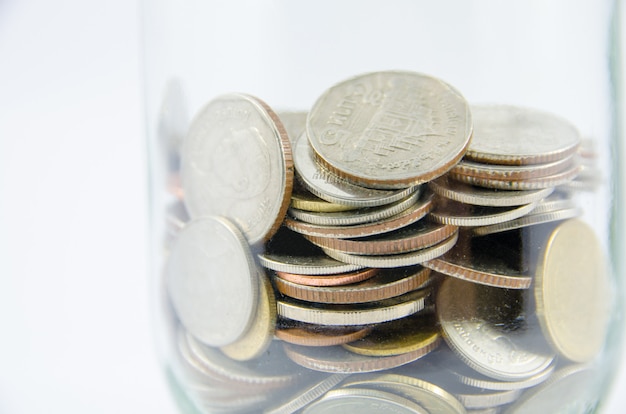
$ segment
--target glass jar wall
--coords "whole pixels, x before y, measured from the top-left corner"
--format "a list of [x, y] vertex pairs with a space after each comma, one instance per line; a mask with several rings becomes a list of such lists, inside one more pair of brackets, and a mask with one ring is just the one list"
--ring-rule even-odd
[[302, 413], [353, 412], [452, 413], [594, 412], [600, 406], [612, 379], [621, 326], [620, 285], [612, 252], [615, 246], [615, 174], [611, 152], [617, 140], [614, 69], [611, 65], [613, 6], [611, 2], [523, 1], [393, 1], [389, 2], [187, 1], [160, 0], [144, 3], [144, 56], [151, 187], [152, 260], [157, 346], [182, 412]]

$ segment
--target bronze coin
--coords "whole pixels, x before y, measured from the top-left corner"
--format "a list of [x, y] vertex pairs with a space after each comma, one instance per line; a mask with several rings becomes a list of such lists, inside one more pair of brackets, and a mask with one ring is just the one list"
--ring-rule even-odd
[[364, 269], [352, 272], [338, 274], [318, 275], [307, 275], [277, 271], [275, 276], [290, 282], [310, 286], [337, 286], [355, 283], [369, 279], [378, 273], [379, 269], [375, 268], [366, 268]]

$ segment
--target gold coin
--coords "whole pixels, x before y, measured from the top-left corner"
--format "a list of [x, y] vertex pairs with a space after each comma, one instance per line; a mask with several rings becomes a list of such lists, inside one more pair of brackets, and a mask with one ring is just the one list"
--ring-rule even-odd
[[357, 207], [333, 203], [324, 200], [312, 194], [308, 194], [304, 192], [299, 192], [297, 193], [292, 193], [290, 207], [306, 211], [323, 213], [347, 211], [356, 209]]
[[359, 340], [341, 345], [347, 350], [361, 355], [376, 356], [385, 356], [396, 355], [419, 350], [427, 347], [433, 349], [440, 343], [440, 333], [436, 326], [436, 321], [432, 315], [413, 315], [411, 316], [381, 324], [375, 326], [368, 335]]
[[256, 358], [262, 354], [268, 349], [273, 337], [277, 316], [276, 307], [276, 303], [272, 286], [264, 272], [259, 271], [259, 296], [256, 311], [256, 315], [248, 331], [235, 342], [220, 348], [223, 353], [229, 357], [236, 360], [243, 361]]
[[562, 356], [572, 361], [583, 362], [591, 360], [601, 349], [604, 343], [610, 315], [607, 300], [610, 296], [609, 269], [606, 262], [605, 254], [593, 229], [582, 220], [572, 219], [562, 223], [553, 230], [548, 239], [539, 260], [535, 276], [535, 295], [537, 316], [544, 334], [554, 349]]
[[297, 345], [308, 346], [328, 346], [339, 345], [357, 340], [365, 336], [371, 331], [371, 327], [367, 326], [363, 327], [358, 326], [354, 327], [334, 326], [316, 325], [292, 321], [288, 322], [282, 320], [280, 328], [276, 330], [275, 334], [277, 338], [283, 341]]
[[367, 268], [356, 271], [345, 273], [336, 274], [306, 275], [276, 271], [276, 276], [287, 281], [301, 285], [314, 286], [338, 286], [360, 282], [368, 279], [376, 275], [380, 269], [374, 268]]

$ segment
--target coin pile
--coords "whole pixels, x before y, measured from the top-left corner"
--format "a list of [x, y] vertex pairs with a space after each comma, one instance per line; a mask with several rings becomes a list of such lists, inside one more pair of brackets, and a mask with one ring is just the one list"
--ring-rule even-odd
[[[180, 151], [181, 200], [168, 210], [167, 264], [164, 274], [165, 308], [170, 315], [176, 375], [195, 406], [208, 412], [320, 413], [325, 412], [479, 413], [535, 411], [566, 386], [581, 403], [593, 407], [593, 360], [602, 350], [609, 317], [606, 299], [609, 285], [604, 253], [592, 229], [581, 219], [575, 189], [594, 187], [571, 185], [582, 170], [584, 154], [577, 129], [559, 117], [532, 109], [501, 105], [470, 106], [456, 89], [436, 78], [413, 72], [388, 71], [363, 74], [336, 84], [321, 95], [308, 112], [276, 113], [258, 98], [242, 94], [223, 95], [210, 101], [193, 120]], [[576, 301], [585, 296], [584, 308]]]

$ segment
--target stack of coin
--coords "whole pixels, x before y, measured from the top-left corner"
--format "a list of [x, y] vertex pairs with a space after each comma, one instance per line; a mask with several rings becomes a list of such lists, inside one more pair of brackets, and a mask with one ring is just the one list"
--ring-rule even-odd
[[[602, 348], [609, 314], [603, 300], [609, 287], [602, 252], [591, 228], [577, 218], [582, 212], [571, 194], [583, 185], [571, 185], [591, 151], [581, 149], [579, 133], [568, 122], [537, 110], [499, 105], [470, 107], [458, 91], [438, 79], [417, 73], [388, 71], [360, 75], [332, 86], [318, 98], [309, 112], [274, 113], [261, 99], [242, 94], [223, 95], [208, 103], [194, 119], [181, 149], [181, 187], [167, 213], [168, 249], [164, 284], [173, 327], [172, 343], [183, 388], [198, 407], [209, 412], [318, 413], [370, 408], [411, 413], [522, 412], [563, 381], [588, 375], [589, 363]], [[573, 298], [589, 298], [584, 309]]]

